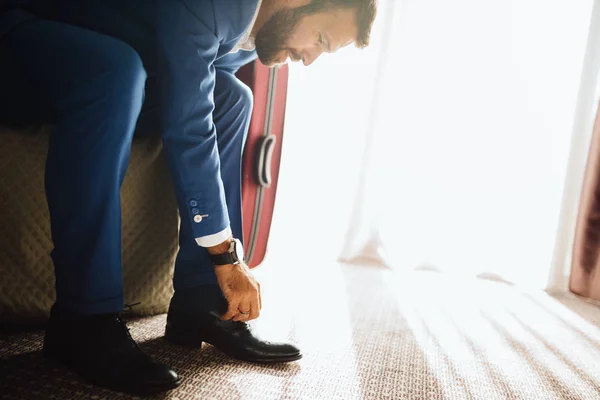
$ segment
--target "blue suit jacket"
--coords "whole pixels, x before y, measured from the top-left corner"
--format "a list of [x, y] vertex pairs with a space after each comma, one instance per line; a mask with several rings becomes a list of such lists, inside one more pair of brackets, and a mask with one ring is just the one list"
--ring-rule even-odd
[[[195, 237], [210, 235], [223, 230], [229, 225], [229, 220], [221, 176], [215, 129], [212, 118], [215, 81], [215, 68], [235, 69], [254, 58], [254, 52], [229, 53], [250, 25], [256, 10], [258, 0], [28, 0], [0, 0], [0, 5], [19, 6], [36, 15], [83, 27], [118, 38], [129, 44], [140, 54], [149, 79], [157, 79], [161, 108], [162, 136], [165, 155], [172, 173], [180, 208], [181, 218], [189, 220]], [[30, 13], [24, 13], [19, 17], [12, 17], [12, 21], [0, 21], [0, 36], [18, 24], [32, 17]], [[194, 223], [190, 204], [197, 201], [201, 215], [209, 215], [200, 223]]]

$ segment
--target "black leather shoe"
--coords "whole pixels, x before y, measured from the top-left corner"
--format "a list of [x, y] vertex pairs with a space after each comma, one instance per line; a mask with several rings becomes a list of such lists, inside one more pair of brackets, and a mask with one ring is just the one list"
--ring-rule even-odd
[[262, 340], [255, 335], [248, 324], [244, 322], [226, 321], [221, 320], [220, 316], [227, 310], [227, 302], [218, 286], [213, 285], [196, 288], [176, 291], [171, 301], [167, 321], [165, 338], [175, 344], [200, 348], [204, 341], [214, 346], [232, 358], [257, 363], [279, 363], [295, 361], [302, 358], [300, 350], [291, 343], [281, 342], [277, 343]]
[[180, 385], [180, 378], [169, 366], [155, 362], [137, 346], [125, 324], [118, 315], [100, 315], [88, 317], [72, 317], [53, 309], [45, 334], [43, 352], [45, 357], [61, 362], [91, 384], [112, 390], [136, 394], [150, 394], [170, 390]]

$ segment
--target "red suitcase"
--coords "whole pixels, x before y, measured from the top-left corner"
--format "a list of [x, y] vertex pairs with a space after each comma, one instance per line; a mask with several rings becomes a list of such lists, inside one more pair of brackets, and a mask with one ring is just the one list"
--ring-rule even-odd
[[260, 264], [265, 257], [275, 202], [281, 156], [287, 91], [288, 71], [287, 65], [276, 68], [267, 68], [259, 60], [242, 67], [236, 75], [252, 89], [254, 100], [254, 107], [243, 157], [242, 190], [244, 246], [246, 262], [252, 268]]

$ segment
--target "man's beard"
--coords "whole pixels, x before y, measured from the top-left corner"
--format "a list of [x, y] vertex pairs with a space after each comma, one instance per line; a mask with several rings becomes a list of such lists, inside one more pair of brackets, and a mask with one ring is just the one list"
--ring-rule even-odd
[[313, 13], [322, 8], [321, 2], [317, 0], [307, 5], [296, 8], [284, 8], [275, 12], [265, 23], [256, 35], [255, 42], [256, 49], [258, 56], [262, 63], [268, 66], [272, 66], [278, 63], [283, 63], [285, 59], [281, 60], [277, 58], [284, 49], [285, 51], [289, 40], [293, 35], [303, 17], [309, 14]]

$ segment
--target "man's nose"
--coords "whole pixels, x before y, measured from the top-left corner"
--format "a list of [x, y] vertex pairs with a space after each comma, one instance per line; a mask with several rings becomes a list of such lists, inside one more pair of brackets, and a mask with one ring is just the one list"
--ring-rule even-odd
[[308, 66], [312, 64], [322, 53], [322, 51], [315, 51], [308, 54], [304, 57], [303, 58], [303, 64], [306, 66]]

